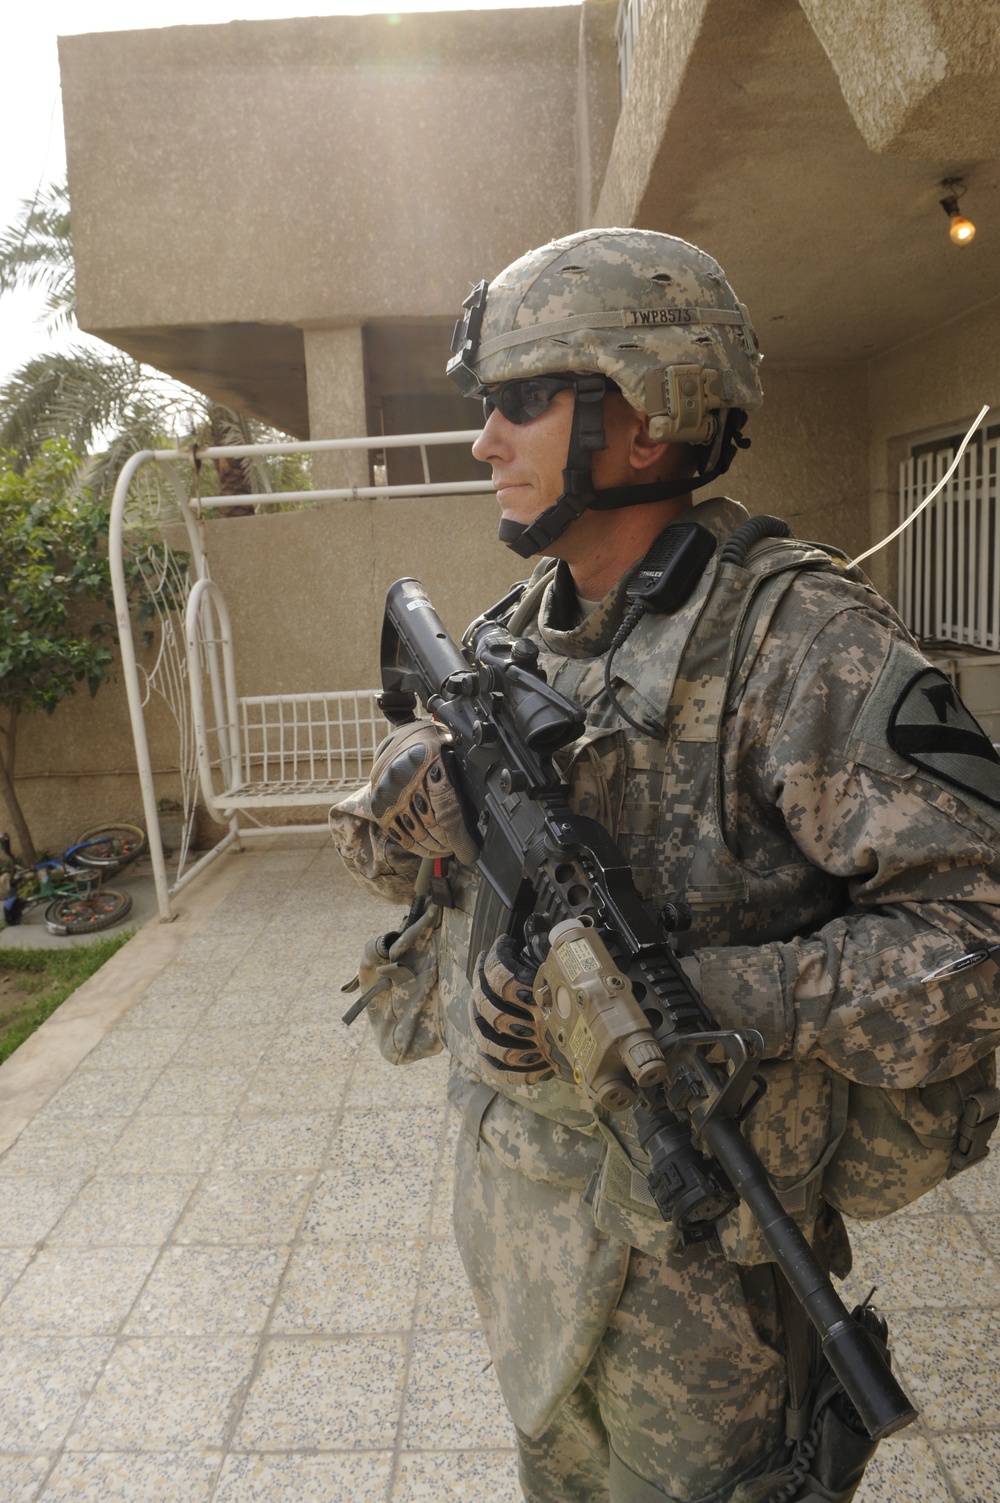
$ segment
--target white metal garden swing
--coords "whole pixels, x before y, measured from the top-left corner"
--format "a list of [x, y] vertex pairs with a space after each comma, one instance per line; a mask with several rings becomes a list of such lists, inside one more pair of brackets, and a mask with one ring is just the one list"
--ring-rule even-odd
[[[362, 486], [239, 496], [239, 503], [328, 503], [369, 498], [409, 498], [490, 492], [489, 481], [431, 482], [426, 449], [447, 444], [472, 445], [478, 430], [289, 443], [143, 451], [128, 460], [117, 483], [112, 504], [109, 549], [119, 642], [159, 911], [164, 922], [171, 917], [171, 898], [224, 850], [247, 837], [326, 828], [325, 823], [264, 824], [261, 812], [297, 806], [326, 808], [338, 794], [362, 784], [370, 769], [374, 753], [388, 726], [376, 705], [377, 688], [241, 696], [228, 607], [211, 574], [204, 533], [204, 511], [234, 504], [230, 496], [188, 498], [181, 472], [207, 460], [417, 447], [423, 463], [423, 484]], [[151, 668], [141, 667], [134, 638], [140, 629], [130, 611], [125, 562], [131, 503], [141, 487], [143, 467], [157, 464], [169, 475], [187, 537], [186, 558], [161, 540], [147, 549], [143, 562], [148, 604], [145, 614], [157, 618], [159, 640], [156, 660]], [[173, 877], [167, 872], [145, 716], [154, 695], [166, 702], [179, 732], [184, 832]], [[198, 794], [208, 813], [226, 832], [210, 850], [188, 860]]]

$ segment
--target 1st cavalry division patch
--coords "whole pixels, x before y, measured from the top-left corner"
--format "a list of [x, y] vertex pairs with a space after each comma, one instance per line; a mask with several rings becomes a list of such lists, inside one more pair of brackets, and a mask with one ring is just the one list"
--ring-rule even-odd
[[903, 758], [942, 781], [1000, 808], [1000, 756], [985, 732], [963, 704], [951, 682], [938, 669], [925, 669], [912, 676], [889, 716], [888, 743]]

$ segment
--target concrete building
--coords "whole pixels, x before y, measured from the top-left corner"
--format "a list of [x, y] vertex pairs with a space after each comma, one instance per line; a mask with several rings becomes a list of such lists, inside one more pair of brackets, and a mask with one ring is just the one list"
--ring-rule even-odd
[[[468, 289], [533, 244], [589, 224], [636, 224], [683, 235], [716, 254], [754, 318], [764, 353], [765, 405], [728, 483], [732, 495], [856, 556], [899, 520], [901, 468], [915, 455], [912, 490], [984, 403], [1000, 406], [1000, 11], [977, 0], [839, 0], [620, 0], [550, 9], [312, 19], [67, 37], [60, 49], [81, 325], [92, 333], [302, 438], [470, 427], [477, 417], [442, 377], [452, 323]], [[515, 578], [518, 563], [493, 542], [491, 503], [419, 503], [352, 501], [301, 516], [214, 521], [211, 557], [237, 615], [246, 693], [276, 685], [325, 689], [371, 682], [383, 589], [398, 572], [415, 573], [469, 615]], [[935, 648], [962, 659], [962, 692], [1000, 741], [1000, 522], [995, 480], [1000, 415], [978, 435], [961, 484], [901, 564], [894, 544], [866, 566]], [[951, 244], [942, 181], [960, 178], [975, 242]], [[367, 483], [366, 462], [328, 459], [317, 473], [325, 483]], [[92, 784], [99, 816], [120, 813], [122, 784]], [[469, 459], [437, 459], [436, 479], [472, 476]], [[56, 771], [52, 737], [33, 748], [38, 770]], [[79, 743], [100, 773], [101, 744], [91, 725]], [[389, 457], [389, 480], [411, 479], [404, 462]]]

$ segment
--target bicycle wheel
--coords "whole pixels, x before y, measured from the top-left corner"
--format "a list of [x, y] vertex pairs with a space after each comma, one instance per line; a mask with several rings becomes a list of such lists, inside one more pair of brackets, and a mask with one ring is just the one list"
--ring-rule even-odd
[[45, 910], [45, 925], [51, 933], [58, 935], [88, 934], [112, 927], [122, 921], [132, 909], [132, 899], [130, 895], [112, 889], [102, 888], [92, 894], [58, 898]]
[[140, 827], [128, 824], [109, 824], [96, 827], [83, 835], [66, 853], [68, 859], [79, 864], [108, 872], [120, 870], [146, 851], [148, 844], [145, 832]]

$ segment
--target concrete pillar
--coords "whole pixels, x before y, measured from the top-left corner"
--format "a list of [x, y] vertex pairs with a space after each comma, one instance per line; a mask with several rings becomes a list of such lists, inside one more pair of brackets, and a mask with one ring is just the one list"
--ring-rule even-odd
[[[361, 327], [356, 325], [348, 327], [306, 330], [304, 336], [310, 430], [310, 439], [359, 437], [367, 433], [363, 345]], [[361, 451], [320, 454], [313, 456], [314, 485], [319, 489], [369, 484], [368, 457]]]
[[578, 71], [576, 153], [577, 181], [577, 226], [584, 229], [597, 223], [593, 216], [604, 179], [620, 111], [618, 64], [615, 25], [617, 11], [608, 6], [582, 5], [580, 16]]

